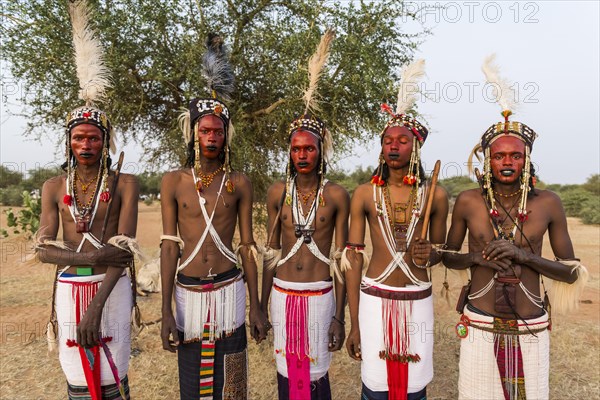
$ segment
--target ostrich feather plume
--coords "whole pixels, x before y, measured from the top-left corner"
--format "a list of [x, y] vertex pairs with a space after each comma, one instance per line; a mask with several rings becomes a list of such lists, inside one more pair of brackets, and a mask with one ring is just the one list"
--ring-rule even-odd
[[202, 59], [202, 73], [206, 81], [206, 90], [214, 97], [226, 102], [231, 101], [231, 96], [234, 91], [234, 83], [235, 81], [233, 71], [228, 59], [224, 46], [223, 39], [219, 36], [215, 34], [209, 34], [206, 44], [207, 50]]
[[311, 110], [315, 111], [319, 109], [315, 98], [319, 79], [322, 73], [323, 67], [329, 57], [331, 44], [335, 36], [335, 30], [328, 28], [322, 37], [316, 51], [309, 60], [308, 67], [309, 85], [304, 93], [303, 98], [306, 106], [305, 110], [305, 114]]
[[72, 26], [73, 41], [77, 74], [80, 87], [79, 98], [85, 101], [86, 105], [91, 106], [97, 101], [101, 101], [104, 97], [107, 89], [110, 85], [109, 71], [104, 62], [103, 47], [94, 32], [89, 25], [89, 10], [85, 0], [69, 1], [69, 10]]
[[407, 111], [412, 108], [416, 100], [416, 95], [418, 92], [418, 82], [425, 74], [425, 59], [419, 59], [407, 65], [402, 69], [401, 78], [399, 86], [397, 103], [396, 108], [396, 114], [406, 114]]
[[516, 103], [511, 86], [511, 82], [500, 76], [499, 66], [495, 63], [496, 54], [493, 54], [485, 58], [482, 70], [486, 77], [486, 81], [493, 86], [493, 93], [495, 101], [500, 105], [502, 111], [507, 111], [514, 112], [516, 108]]

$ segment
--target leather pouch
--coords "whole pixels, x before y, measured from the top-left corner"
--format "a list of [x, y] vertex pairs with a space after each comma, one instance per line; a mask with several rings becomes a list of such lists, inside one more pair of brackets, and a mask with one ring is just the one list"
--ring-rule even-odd
[[494, 285], [495, 293], [495, 311], [499, 313], [507, 313], [512, 314], [516, 305], [516, 286], [520, 281], [520, 279], [513, 276], [500, 276], [496, 278]]
[[467, 305], [468, 301], [468, 296], [470, 292], [471, 284], [470, 280], [469, 283], [466, 285], [462, 287], [460, 294], [457, 301], [456, 307], [456, 311], [461, 314], [464, 312], [464, 307]]

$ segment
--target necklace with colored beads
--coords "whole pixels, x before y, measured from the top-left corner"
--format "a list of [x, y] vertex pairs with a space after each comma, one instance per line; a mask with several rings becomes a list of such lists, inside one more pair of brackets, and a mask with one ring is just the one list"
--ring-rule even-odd
[[413, 210], [411, 210], [411, 218], [414, 210], [414, 199], [416, 195], [416, 186], [412, 186], [407, 202], [395, 204], [396, 207], [392, 208], [391, 195], [389, 185], [387, 182], [384, 186], [384, 203], [386, 210], [388, 222], [389, 225], [392, 229], [396, 250], [397, 251], [406, 251], [407, 244], [406, 241], [410, 219], [406, 215], [406, 210], [413, 204]]
[[200, 192], [202, 192], [204, 188], [207, 188], [212, 183], [214, 179], [217, 174], [223, 171], [223, 166], [222, 164], [219, 168], [212, 172], [207, 174], [204, 174], [201, 170], [196, 173], [198, 173], [198, 177], [196, 181], [196, 189]]

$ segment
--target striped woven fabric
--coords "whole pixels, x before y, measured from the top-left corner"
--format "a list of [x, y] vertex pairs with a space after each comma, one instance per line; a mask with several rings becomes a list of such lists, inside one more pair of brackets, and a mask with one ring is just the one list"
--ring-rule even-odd
[[200, 399], [213, 399], [214, 381], [214, 368], [215, 346], [215, 342], [210, 342], [210, 329], [208, 324], [205, 324], [204, 328], [201, 352], [200, 379], [200, 387], [199, 389]]
[[[87, 387], [88, 386], [77, 386], [68, 384], [68, 400], [91, 400], [91, 396]], [[121, 399], [121, 394], [120, 396], [119, 390], [116, 384], [111, 384], [113, 385], [101, 386], [101, 400], [114, 400]], [[121, 384], [124, 390], [126, 396], [126, 400], [130, 399], [129, 391], [128, 378], [126, 375], [121, 381]]]

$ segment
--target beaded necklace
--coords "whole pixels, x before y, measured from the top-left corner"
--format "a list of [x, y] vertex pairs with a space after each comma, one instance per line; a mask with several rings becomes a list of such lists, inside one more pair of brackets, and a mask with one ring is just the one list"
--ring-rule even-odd
[[301, 198], [302, 202], [304, 205], [308, 205], [308, 202], [312, 196], [316, 194], [317, 188], [313, 188], [312, 190], [305, 194], [303, 194], [301, 190], [297, 187], [296, 186], [297, 193]]
[[[383, 198], [387, 216], [388, 223], [393, 233], [393, 238], [395, 243], [396, 251], [406, 251], [407, 244], [406, 241], [409, 223], [411, 222], [409, 218], [407, 222], [406, 211], [411, 205], [413, 206], [410, 214], [411, 218], [415, 210], [415, 204], [414, 200], [416, 195], [417, 190], [417, 186], [412, 186], [409, 195], [407, 203], [399, 203], [399, 208], [403, 211], [402, 215], [403, 219], [398, 221], [396, 217], [396, 210], [392, 206], [391, 195], [389, 185], [386, 181], [384, 188], [384, 193]], [[406, 204], [403, 208], [401, 204]]]
[[223, 171], [223, 166], [222, 164], [219, 168], [212, 172], [207, 174], [204, 174], [201, 170], [197, 171], [198, 175], [198, 178], [196, 178], [196, 188], [198, 192], [202, 192], [204, 188], [207, 188], [212, 183], [214, 179], [217, 174]]

